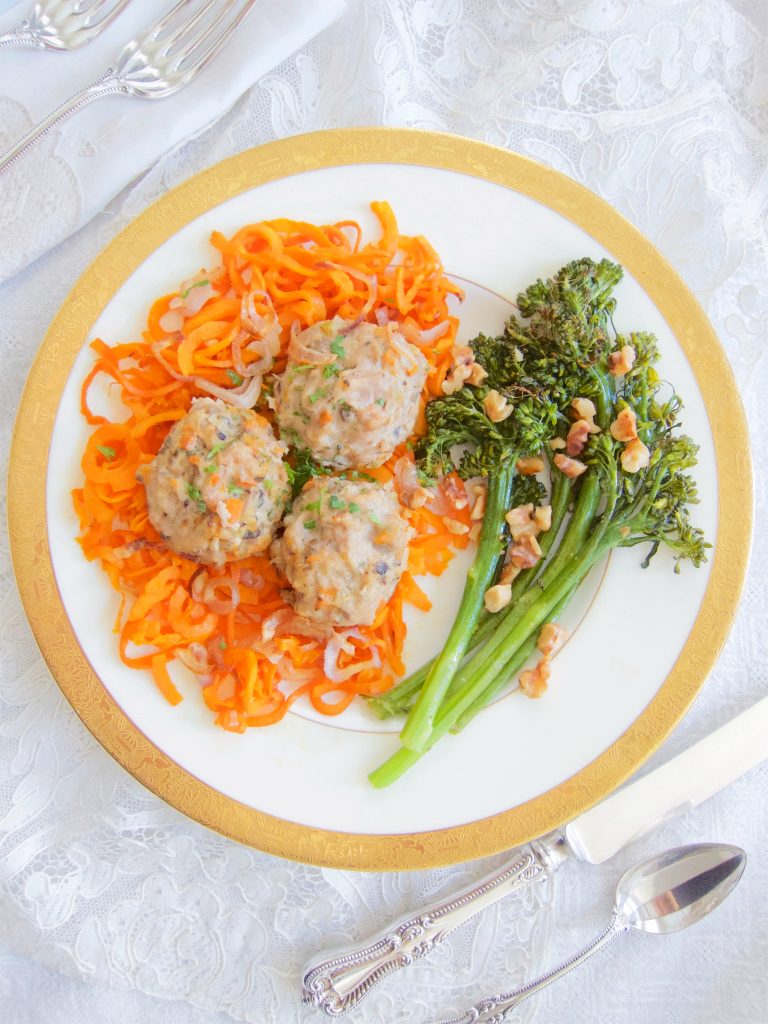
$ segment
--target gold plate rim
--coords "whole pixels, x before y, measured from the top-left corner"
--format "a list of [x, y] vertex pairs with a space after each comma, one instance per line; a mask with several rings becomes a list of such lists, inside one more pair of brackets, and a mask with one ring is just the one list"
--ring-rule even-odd
[[[746, 422], [731, 369], [713, 329], [692, 293], [655, 247], [635, 227], [605, 201], [565, 175], [518, 154], [465, 138], [421, 130], [377, 127], [329, 130], [280, 140], [240, 153], [198, 174], [162, 197], [125, 228], [81, 275], [51, 325], [32, 365], [20, 404], [11, 446], [8, 479], [8, 518], [12, 558], [22, 601], [39, 647], [62, 692], [94, 737], [131, 775], [172, 806], [198, 822], [233, 839], [277, 856], [316, 865], [359, 870], [396, 870], [441, 867], [498, 853], [556, 828], [607, 796], [656, 750], [687, 711], [718, 657], [735, 616], [748, 562], [753, 512], [752, 473]], [[45, 487], [29, 487], [29, 481], [46, 479], [49, 447], [61, 393], [82, 343], [104, 306], [141, 262], [172, 234], [218, 203], [279, 178], [328, 167], [367, 163], [420, 165], [482, 178], [533, 198], [584, 229], [633, 275], [663, 315], [684, 351], [703, 396], [713, 436], [718, 473], [718, 528], [710, 577], [696, 621], [668, 677], [646, 709], [607, 750], [566, 781], [526, 803], [484, 819], [441, 830], [397, 835], [337, 833], [299, 824], [257, 811], [209, 787], [154, 746], [113, 700], [81, 652], [58, 592], [47, 542]]]

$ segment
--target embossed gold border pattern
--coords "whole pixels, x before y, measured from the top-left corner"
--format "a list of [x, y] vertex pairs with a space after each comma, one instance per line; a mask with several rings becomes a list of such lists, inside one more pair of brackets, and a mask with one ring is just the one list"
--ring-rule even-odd
[[[715, 662], [732, 624], [746, 570], [752, 519], [752, 480], [746, 423], [728, 362], [702, 309], [676, 273], [640, 232], [604, 201], [566, 176], [513, 153], [461, 137], [407, 129], [363, 128], [320, 132], [279, 141], [239, 154], [198, 175], [161, 198], [125, 229], [82, 275], [53, 322], [32, 367], [22, 398], [12, 444], [8, 484], [11, 548], [21, 596], [40, 649], [65, 696], [93, 735], [138, 781], [191, 818], [230, 837], [276, 855], [313, 864], [364, 870], [400, 870], [442, 866], [493, 854], [554, 829], [604, 797], [629, 776], [659, 746], [687, 710]], [[268, 816], [221, 794], [190, 775], [154, 746], [120, 710], [89, 666], [76, 641], [56, 588], [47, 542], [44, 480], [57, 405], [72, 365], [100, 311], [140, 263], [171, 235], [219, 202], [273, 180], [319, 168], [364, 163], [416, 164], [480, 177], [530, 196], [577, 224], [603, 245], [637, 280], [664, 315], [693, 368], [707, 408], [714, 439], [719, 479], [718, 528], [710, 579], [696, 622], [667, 680], [642, 714], [608, 750], [559, 786], [522, 805], [488, 818], [438, 831], [400, 835], [359, 835], [326, 831]]]

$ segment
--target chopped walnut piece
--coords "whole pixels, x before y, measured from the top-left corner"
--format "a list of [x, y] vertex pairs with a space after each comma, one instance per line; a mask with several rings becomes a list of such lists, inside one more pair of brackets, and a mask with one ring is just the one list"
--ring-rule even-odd
[[586, 398], [578, 398], [572, 399], [570, 414], [572, 420], [583, 420], [587, 422], [590, 433], [599, 433], [600, 429], [594, 421], [596, 413], [596, 408], [593, 402]]
[[568, 636], [568, 630], [561, 625], [551, 622], [545, 624], [542, 628], [537, 641], [537, 647], [542, 654], [546, 657], [550, 657], [560, 649]]
[[617, 440], [623, 442], [630, 441], [637, 437], [637, 417], [635, 412], [629, 407], [625, 407], [620, 412], [614, 421], [610, 424], [610, 434]]
[[470, 519], [474, 521], [481, 520], [484, 516], [487, 500], [487, 492], [484, 488], [478, 491], [470, 514]]
[[452, 363], [442, 384], [443, 393], [449, 395], [459, 391], [471, 375], [474, 365], [474, 355], [472, 349], [467, 346], [454, 346], [451, 351]]
[[493, 422], [500, 422], [506, 419], [512, 414], [513, 410], [512, 406], [507, 403], [506, 397], [502, 396], [497, 390], [493, 389], [485, 396], [483, 402], [483, 407], [489, 419]]
[[590, 425], [586, 419], [579, 419], [572, 424], [568, 432], [566, 450], [568, 456], [576, 456], [581, 454], [585, 448], [590, 435]]
[[574, 479], [583, 474], [588, 468], [584, 463], [561, 454], [557, 454], [554, 459], [556, 467], [568, 477]]
[[499, 579], [499, 583], [504, 584], [511, 584], [522, 571], [519, 567], [514, 565], [511, 563], [506, 563], [503, 567]]
[[522, 476], [530, 476], [538, 474], [544, 470], [544, 461], [541, 457], [536, 456], [532, 457], [518, 459], [516, 463], [516, 469]]
[[469, 539], [473, 541], [477, 540], [480, 534], [482, 527], [482, 522], [475, 522], [470, 529], [469, 534]]
[[628, 441], [620, 457], [622, 468], [629, 473], [634, 473], [648, 466], [650, 459], [650, 453], [646, 445], [637, 437]]
[[548, 680], [551, 673], [551, 667], [547, 658], [543, 658], [538, 663], [533, 670], [527, 670], [521, 673], [519, 680], [520, 690], [528, 697], [534, 699], [540, 698], [546, 692]]
[[478, 363], [474, 363], [467, 381], [470, 385], [477, 386], [481, 385], [484, 380], [488, 377], [487, 371]]
[[488, 589], [485, 594], [484, 600], [487, 611], [491, 613], [497, 612], [508, 605], [511, 600], [511, 584], [498, 584]]
[[540, 532], [546, 532], [551, 529], [552, 521], [552, 508], [548, 505], [537, 507], [534, 512], [534, 522]]
[[557, 450], [566, 448], [566, 442], [563, 438], [559, 437], [555, 437], [549, 441], [549, 446], [552, 451], [557, 451]]
[[404, 490], [401, 496], [402, 503], [411, 509], [416, 509], [424, 506], [433, 496], [433, 492], [430, 490], [421, 486], [418, 486], [412, 490]]
[[450, 518], [445, 518], [444, 523], [449, 532], [455, 535], [460, 535], [467, 534], [470, 528], [469, 526], [457, 520]]
[[541, 557], [542, 551], [534, 534], [530, 533], [524, 535], [509, 548], [508, 559], [510, 563], [522, 569], [532, 568], [538, 562]]
[[469, 500], [464, 483], [456, 478], [453, 473], [442, 479], [441, 487], [448, 501], [457, 511], [466, 508], [469, 504]]
[[636, 359], [636, 353], [634, 348], [629, 345], [625, 345], [619, 351], [610, 353], [608, 357], [608, 369], [611, 374], [615, 376], [622, 376], [629, 372], [632, 368]]
[[536, 527], [532, 519], [534, 505], [530, 504], [518, 506], [507, 512], [505, 518], [510, 528], [511, 536], [516, 543], [523, 536], [532, 534], [536, 532]]

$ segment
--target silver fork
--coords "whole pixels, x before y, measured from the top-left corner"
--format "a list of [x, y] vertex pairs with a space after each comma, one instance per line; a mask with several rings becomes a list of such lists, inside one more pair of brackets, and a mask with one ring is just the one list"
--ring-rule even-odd
[[50, 130], [90, 102], [109, 95], [121, 94], [146, 99], [162, 99], [175, 93], [191, 82], [214, 58], [258, 0], [180, 0], [166, 15], [125, 46], [114, 65], [110, 66], [98, 79], [83, 89], [30, 130], [16, 145], [0, 158], [0, 175], [4, 172]]
[[73, 50], [85, 45], [104, 31], [129, 4], [131, 0], [38, 0], [29, 16], [13, 29], [0, 34], [0, 47], [20, 46], [58, 51]]

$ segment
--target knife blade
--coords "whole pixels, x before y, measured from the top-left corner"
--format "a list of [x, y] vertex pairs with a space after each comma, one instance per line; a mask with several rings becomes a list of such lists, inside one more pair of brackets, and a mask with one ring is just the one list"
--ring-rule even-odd
[[304, 973], [302, 999], [332, 1017], [350, 1011], [381, 979], [430, 953], [451, 931], [493, 903], [547, 877], [570, 858], [599, 865], [636, 840], [680, 814], [695, 807], [768, 758], [768, 696], [669, 761], [621, 789], [560, 828], [516, 850], [512, 861], [477, 885], [389, 927], [382, 935], [363, 946], [342, 951], [309, 966]]

